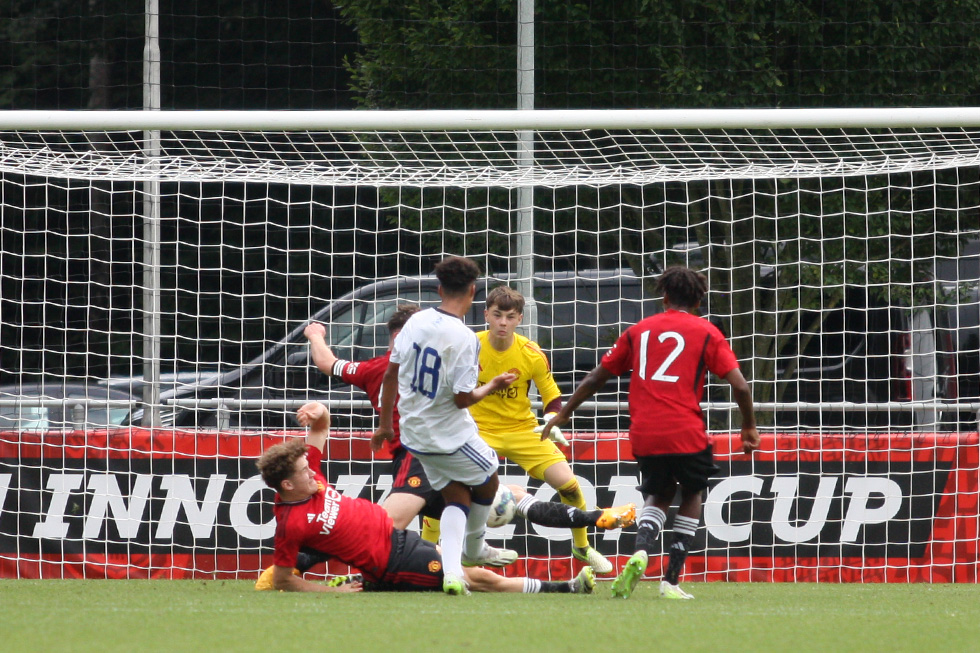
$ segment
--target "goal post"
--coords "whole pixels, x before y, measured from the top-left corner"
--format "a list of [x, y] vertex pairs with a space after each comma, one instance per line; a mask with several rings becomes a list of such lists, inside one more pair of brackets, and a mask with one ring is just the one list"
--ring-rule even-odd
[[[449, 253], [473, 257], [493, 282], [530, 282], [536, 332], [566, 397], [624, 327], [658, 308], [651, 281], [667, 266], [682, 263], [705, 273], [711, 287], [702, 312], [727, 334], [753, 389], [767, 452], [751, 463], [730, 448], [739, 424], [725, 384], [710, 378], [704, 407], [724, 471], [709, 490], [692, 577], [781, 580], [977, 580], [977, 420], [980, 368], [980, 108], [569, 111], [112, 111], [0, 111], [0, 201], [2, 205], [2, 328], [0, 385], [23, 388], [0, 399], [0, 575], [253, 575], [269, 551], [268, 519], [251, 460], [268, 440], [299, 434], [291, 412], [309, 398], [331, 403], [337, 428], [326, 464], [341, 490], [379, 501], [390, 483], [387, 466], [361, 446], [373, 420], [362, 396], [313, 369], [301, 327], [312, 318], [323, 320], [338, 354], [358, 361], [385, 350], [387, 315], [401, 299], [429, 305], [437, 299], [430, 275], [433, 263]], [[637, 500], [635, 467], [626, 444], [625, 380], [617, 380], [575, 417], [569, 458], [591, 504]], [[571, 564], [568, 533], [518, 524], [494, 536], [527, 554], [524, 568], [562, 577]], [[633, 537], [628, 533], [599, 535], [596, 543], [607, 556], [629, 556]], [[87, 388], [65, 411], [47, 390], [71, 384]], [[126, 411], [108, 387], [124, 387], [135, 409]], [[157, 383], [147, 395], [141, 382], [146, 363]], [[527, 484], [526, 474], [508, 464], [503, 476]], [[27, 386], [48, 388], [41, 397], [25, 396]], [[467, 321], [481, 328], [479, 305]], [[554, 495], [530, 482], [542, 499]]]

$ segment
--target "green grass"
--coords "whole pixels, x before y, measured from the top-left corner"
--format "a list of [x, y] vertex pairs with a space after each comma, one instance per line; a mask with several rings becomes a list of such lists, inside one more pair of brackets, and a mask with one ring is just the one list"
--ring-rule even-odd
[[318, 653], [379, 650], [394, 653], [450, 651], [534, 652], [568, 651], [621, 652], [645, 650], [726, 653], [734, 651], [916, 652], [980, 650], [980, 585], [789, 584], [687, 583], [682, 585], [698, 598], [688, 602], [660, 600], [655, 582], [642, 582], [629, 600], [611, 600], [608, 582], [600, 582], [593, 596], [496, 594], [450, 597], [439, 594], [382, 594], [326, 595], [255, 592], [248, 581], [180, 581], [12, 580], [0, 580], [0, 648], [6, 652], [31, 651], [311, 651]]

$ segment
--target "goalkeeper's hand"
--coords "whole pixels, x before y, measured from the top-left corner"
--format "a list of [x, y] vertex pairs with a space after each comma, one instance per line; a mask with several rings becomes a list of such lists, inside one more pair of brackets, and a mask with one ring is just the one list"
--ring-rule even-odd
[[[550, 440], [562, 446], [568, 447], [570, 443], [564, 436], [561, 430], [556, 426], [552, 426], [548, 435]], [[543, 416], [541, 424], [533, 430], [536, 433], [542, 433], [547, 424], [556, 416], [556, 413], [549, 413]]]

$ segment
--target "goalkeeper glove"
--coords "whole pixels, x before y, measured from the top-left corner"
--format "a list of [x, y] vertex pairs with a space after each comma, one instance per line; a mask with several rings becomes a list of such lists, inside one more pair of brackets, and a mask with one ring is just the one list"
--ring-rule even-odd
[[[564, 436], [561, 430], [556, 426], [552, 426], [549, 436], [549, 439], [557, 444], [564, 446], [570, 446], [569, 441]], [[549, 421], [556, 416], [556, 413], [549, 413], [543, 416], [541, 425], [534, 429], [534, 433], [542, 433], [545, 427]]]

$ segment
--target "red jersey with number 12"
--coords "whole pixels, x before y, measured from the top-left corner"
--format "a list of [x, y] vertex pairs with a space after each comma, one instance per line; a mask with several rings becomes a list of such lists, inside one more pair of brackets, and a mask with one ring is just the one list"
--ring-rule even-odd
[[670, 310], [644, 319], [627, 329], [601, 360], [601, 365], [614, 376], [631, 372], [629, 389], [630, 439], [635, 456], [696, 453], [705, 449], [711, 442], [706, 430], [700, 405], [708, 371], [722, 378], [738, 366], [738, 362], [723, 334], [707, 320], [683, 311]]
[[310, 447], [307, 455], [310, 468], [314, 470], [320, 490], [305, 501], [283, 503], [277, 494], [274, 509], [276, 524], [273, 561], [276, 566], [295, 567], [300, 548], [308, 547], [329, 555], [361, 571], [366, 580], [379, 582], [386, 571], [391, 550], [392, 520], [379, 505], [363, 499], [343, 496], [330, 486], [320, 471], [322, 453], [314, 447]]

